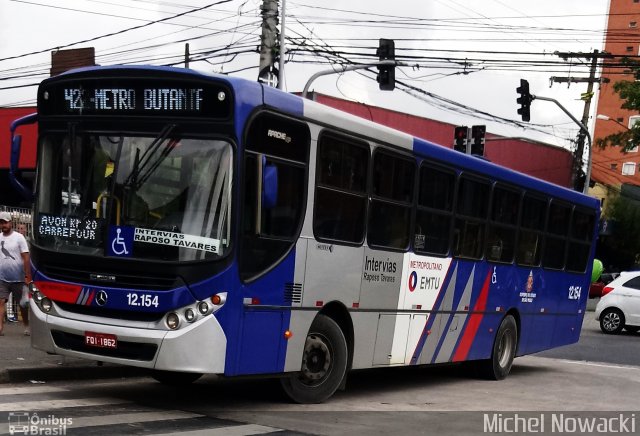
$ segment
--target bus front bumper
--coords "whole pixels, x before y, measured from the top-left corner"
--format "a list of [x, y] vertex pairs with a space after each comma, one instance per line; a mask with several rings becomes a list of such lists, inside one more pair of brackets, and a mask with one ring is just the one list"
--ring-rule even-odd
[[[210, 315], [175, 331], [137, 328], [108, 324], [109, 318], [96, 318], [92, 320], [78, 320], [43, 313], [35, 302], [31, 299], [31, 347], [50, 353], [91, 360], [160, 370], [214, 374], [224, 374], [227, 339], [215, 316]], [[86, 331], [104, 335], [114, 335], [117, 343], [115, 348], [89, 346], [85, 344]]]

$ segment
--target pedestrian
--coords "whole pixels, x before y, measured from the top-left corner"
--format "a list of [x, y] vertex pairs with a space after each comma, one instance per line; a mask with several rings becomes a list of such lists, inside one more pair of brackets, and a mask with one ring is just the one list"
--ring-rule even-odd
[[[20, 309], [25, 329], [24, 333], [28, 336], [30, 335], [29, 324], [29, 309], [30, 287], [26, 283], [23, 285], [22, 296], [19, 302]], [[17, 232], [23, 235], [27, 241], [29, 247], [29, 238], [26, 224], [22, 223], [18, 223], [16, 228]]]
[[17, 226], [16, 230], [26, 238], [27, 238], [27, 228], [25, 224], [23, 223], [19, 223]]
[[[6, 303], [11, 293], [15, 301], [20, 301], [24, 284], [28, 285], [32, 283], [30, 264], [30, 258], [28, 245], [24, 236], [20, 232], [13, 231], [12, 226], [11, 215], [7, 212], [0, 212], [0, 327], [0, 336], [4, 335], [4, 318], [6, 310]], [[28, 307], [20, 307], [20, 309], [25, 327], [25, 335], [29, 335], [28, 316]]]

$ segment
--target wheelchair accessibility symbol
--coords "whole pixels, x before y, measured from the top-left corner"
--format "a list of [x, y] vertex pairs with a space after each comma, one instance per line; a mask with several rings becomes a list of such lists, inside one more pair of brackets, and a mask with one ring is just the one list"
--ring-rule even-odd
[[132, 254], [132, 248], [135, 230], [135, 228], [131, 226], [110, 226], [107, 247], [107, 253], [109, 256], [126, 257], [130, 257]]

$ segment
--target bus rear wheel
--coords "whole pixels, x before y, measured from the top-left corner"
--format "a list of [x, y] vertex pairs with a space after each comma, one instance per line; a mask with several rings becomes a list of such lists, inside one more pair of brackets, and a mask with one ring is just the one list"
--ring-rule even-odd
[[330, 398], [340, 386], [345, 375], [348, 361], [348, 355], [347, 342], [341, 329], [334, 320], [320, 313], [312, 324], [305, 343], [302, 362], [301, 371], [281, 379], [281, 384], [288, 397], [295, 402], [305, 404], [320, 403]]
[[203, 375], [199, 373], [179, 372], [173, 371], [153, 370], [151, 373], [152, 378], [164, 384], [175, 386], [186, 385], [194, 382], [200, 378]]
[[516, 351], [518, 334], [516, 321], [512, 315], [507, 315], [502, 321], [495, 337], [490, 360], [489, 359], [478, 362], [478, 368], [480, 376], [486, 379], [493, 380], [503, 380], [510, 372]]

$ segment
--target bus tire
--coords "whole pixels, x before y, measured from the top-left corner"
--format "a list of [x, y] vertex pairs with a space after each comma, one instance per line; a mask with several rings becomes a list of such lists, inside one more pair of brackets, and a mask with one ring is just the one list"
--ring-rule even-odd
[[346, 373], [348, 361], [348, 351], [346, 339], [342, 331], [336, 322], [327, 316], [319, 314], [312, 324], [306, 339], [303, 355], [301, 371], [279, 379], [284, 391], [290, 399], [297, 403], [306, 404], [321, 403], [330, 398], [340, 386]]
[[518, 336], [516, 321], [512, 315], [507, 315], [502, 321], [495, 337], [491, 357], [492, 358], [478, 362], [478, 368], [480, 376], [486, 379], [493, 380], [502, 380], [509, 374], [516, 352]]
[[203, 375], [199, 373], [179, 372], [175, 371], [153, 370], [151, 373], [151, 377], [163, 384], [175, 386], [191, 384], [200, 378]]

